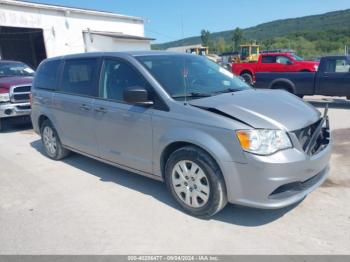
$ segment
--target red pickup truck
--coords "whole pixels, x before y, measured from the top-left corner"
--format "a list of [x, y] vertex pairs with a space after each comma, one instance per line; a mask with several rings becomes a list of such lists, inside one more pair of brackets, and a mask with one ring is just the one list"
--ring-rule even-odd
[[232, 65], [232, 71], [235, 75], [240, 76], [249, 84], [253, 85], [255, 81], [255, 73], [262, 72], [316, 72], [318, 68], [319, 62], [311, 61], [304, 61], [303, 59], [292, 53], [266, 53], [260, 55], [257, 62], [237, 63]]
[[21, 62], [13, 61], [8, 61], [0, 60], [0, 132], [2, 128], [2, 121], [7, 118], [30, 116], [31, 109], [30, 102], [30, 92], [34, 74], [34, 70], [27, 65]]

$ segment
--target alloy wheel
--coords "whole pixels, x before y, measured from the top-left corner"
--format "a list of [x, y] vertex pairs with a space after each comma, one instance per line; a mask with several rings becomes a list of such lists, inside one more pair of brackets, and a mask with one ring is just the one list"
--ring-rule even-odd
[[50, 155], [53, 156], [56, 154], [57, 148], [57, 139], [53, 130], [48, 126], [46, 126], [43, 131], [43, 139], [45, 147]]

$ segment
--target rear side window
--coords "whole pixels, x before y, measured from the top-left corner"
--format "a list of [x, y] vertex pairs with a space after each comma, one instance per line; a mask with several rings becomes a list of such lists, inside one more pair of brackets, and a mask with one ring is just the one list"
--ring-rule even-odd
[[61, 91], [68, 93], [81, 95], [88, 96], [98, 96], [98, 86], [96, 83], [96, 74], [98, 66], [98, 60], [94, 58], [92, 59], [83, 59], [67, 60], [65, 63], [61, 87]]
[[263, 56], [262, 59], [262, 63], [276, 63], [276, 56]]
[[34, 83], [34, 88], [38, 89], [55, 90], [56, 90], [57, 86], [57, 81], [59, 72], [59, 68], [61, 63], [61, 60], [55, 60], [51, 61], [47, 61], [40, 65], [37, 72], [36, 73]]

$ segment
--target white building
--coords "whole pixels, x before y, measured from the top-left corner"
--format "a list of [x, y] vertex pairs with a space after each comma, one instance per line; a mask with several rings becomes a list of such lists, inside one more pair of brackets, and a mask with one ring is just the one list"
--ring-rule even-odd
[[23, 61], [35, 67], [45, 58], [50, 57], [68, 54], [95, 51], [116, 51], [139, 50], [149, 50], [151, 38], [145, 38], [144, 27], [144, 22], [142, 18], [129, 16], [106, 12], [52, 5], [40, 4], [28, 2], [8, 0], [0, 0], [0, 58]]

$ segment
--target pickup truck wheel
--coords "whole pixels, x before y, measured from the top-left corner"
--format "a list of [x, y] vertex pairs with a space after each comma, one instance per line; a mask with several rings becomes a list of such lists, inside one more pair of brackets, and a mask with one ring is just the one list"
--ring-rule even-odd
[[251, 85], [252, 87], [253, 85], [253, 78], [251, 74], [247, 73], [243, 73], [242, 75], [241, 73], [241, 76], [247, 84]]
[[346, 100], [350, 100], [350, 96], [345, 97], [348, 99]]
[[57, 132], [50, 121], [49, 120], [45, 120], [41, 127], [41, 136], [43, 145], [46, 153], [48, 157], [54, 160], [60, 160], [64, 158], [69, 155], [69, 150], [65, 149], [62, 145], [58, 136]]
[[175, 151], [169, 158], [166, 164], [165, 171], [165, 181], [168, 188], [175, 200], [188, 214], [199, 217], [211, 217], [222, 209], [227, 203], [226, 189], [224, 180], [220, 169], [216, 163], [205, 151], [193, 146], [186, 146]]

